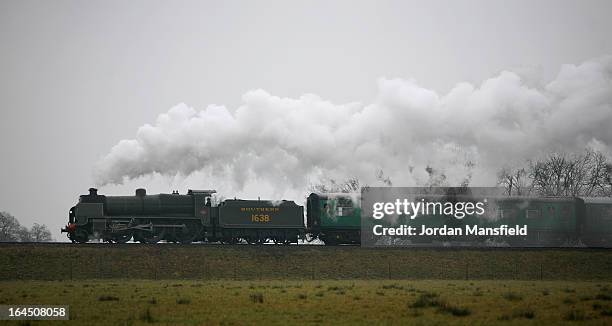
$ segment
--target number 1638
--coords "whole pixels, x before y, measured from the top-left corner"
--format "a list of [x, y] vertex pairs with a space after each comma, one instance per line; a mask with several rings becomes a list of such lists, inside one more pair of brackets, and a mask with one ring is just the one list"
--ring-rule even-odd
[[251, 217], [251, 221], [254, 222], [263, 223], [267, 223], [271, 221], [271, 219], [270, 215], [264, 214], [252, 214]]

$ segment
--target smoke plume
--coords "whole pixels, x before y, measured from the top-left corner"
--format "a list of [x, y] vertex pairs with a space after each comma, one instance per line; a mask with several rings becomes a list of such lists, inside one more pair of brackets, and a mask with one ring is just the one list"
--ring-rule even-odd
[[295, 98], [280, 98], [260, 89], [247, 92], [240, 107], [234, 110], [221, 106], [210, 106], [201, 111], [179, 104], [157, 118], [154, 124], [146, 124], [139, 128], [134, 139], [121, 140], [98, 163], [95, 170], [95, 179], [99, 185], [122, 184], [154, 177], [167, 178], [170, 186], [187, 184], [193, 187], [221, 188], [228, 192], [262, 192], [263, 196], [305, 192], [309, 185], [331, 178], [339, 180], [355, 177], [363, 184], [376, 185], [381, 172], [397, 186], [423, 185], [432, 179], [432, 170], [444, 175], [442, 182], [452, 186], [468, 181], [473, 185], [493, 186], [500, 167], [519, 163], [551, 151], [576, 152], [590, 146], [609, 153], [612, 142], [612, 56], [606, 56], [575, 65], [564, 65], [555, 79], [547, 83], [535, 81], [527, 74], [504, 71], [478, 85], [459, 83], [444, 96], [420, 86], [414, 81], [401, 79], [379, 79], [377, 97], [368, 104], [356, 103], [336, 104], [311, 94]]

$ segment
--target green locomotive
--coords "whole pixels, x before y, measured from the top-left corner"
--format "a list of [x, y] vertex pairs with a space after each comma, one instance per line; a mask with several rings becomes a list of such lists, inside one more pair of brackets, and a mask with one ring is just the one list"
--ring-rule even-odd
[[235, 199], [222, 201], [218, 206], [211, 206], [211, 197], [215, 190], [189, 190], [186, 195], [181, 195], [176, 192], [172, 194], [147, 195], [145, 189], [137, 189], [135, 196], [100, 196], [95, 188], [91, 188], [88, 195], [81, 195], [78, 204], [69, 210], [69, 223], [61, 232], [68, 232], [68, 238], [74, 242], [83, 243], [93, 239], [101, 239], [107, 242], [123, 243], [132, 240], [147, 243], [156, 243], [162, 240], [173, 242], [188, 243], [199, 241], [234, 243], [244, 240], [250, 243], [262, 243], [268, 240], [283, 244], [296, 243], [304, 231], [303, 208], [292, 201], [242, 200]]

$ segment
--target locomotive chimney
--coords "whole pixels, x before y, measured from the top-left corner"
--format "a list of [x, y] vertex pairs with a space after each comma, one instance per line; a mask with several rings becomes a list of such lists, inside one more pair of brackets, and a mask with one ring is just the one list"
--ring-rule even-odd
[[142, 188], [137, 188], [139, 189], [136, 189], [135, 195], [139, 197], [143, 197], [146, 196], [146, 189]]
[[89, 195], [92, 196], [97, 196], [97, 189], [95, 188], [89, 188]]

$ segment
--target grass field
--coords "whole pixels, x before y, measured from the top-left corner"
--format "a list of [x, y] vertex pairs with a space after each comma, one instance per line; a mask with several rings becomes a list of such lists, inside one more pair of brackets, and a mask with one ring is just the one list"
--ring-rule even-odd
[[[595, 325], [610, 325], [612, 321], [612, 284], [608, 282], [524, 281], [385, 281], [379, 280], [355, 281], [160, 281], [113, 280], [109, 281], [79, 281], [69, 282], [47, 281], [22, 281], [0, 282], [0, 304], [70, 304], [70, 321], [54, 321], [53, 324], [64, 324], [131, 325], [159, 324], [164, 325], [193, 325], [274, 324], [283, 325], [299, 323], [356, 324], [477, 324], [488, 325], [493, 324], [512, 325], [573, 323], [577, 321]], [[35, 324], [39, 322], [10, 322], [16, 325]]]

